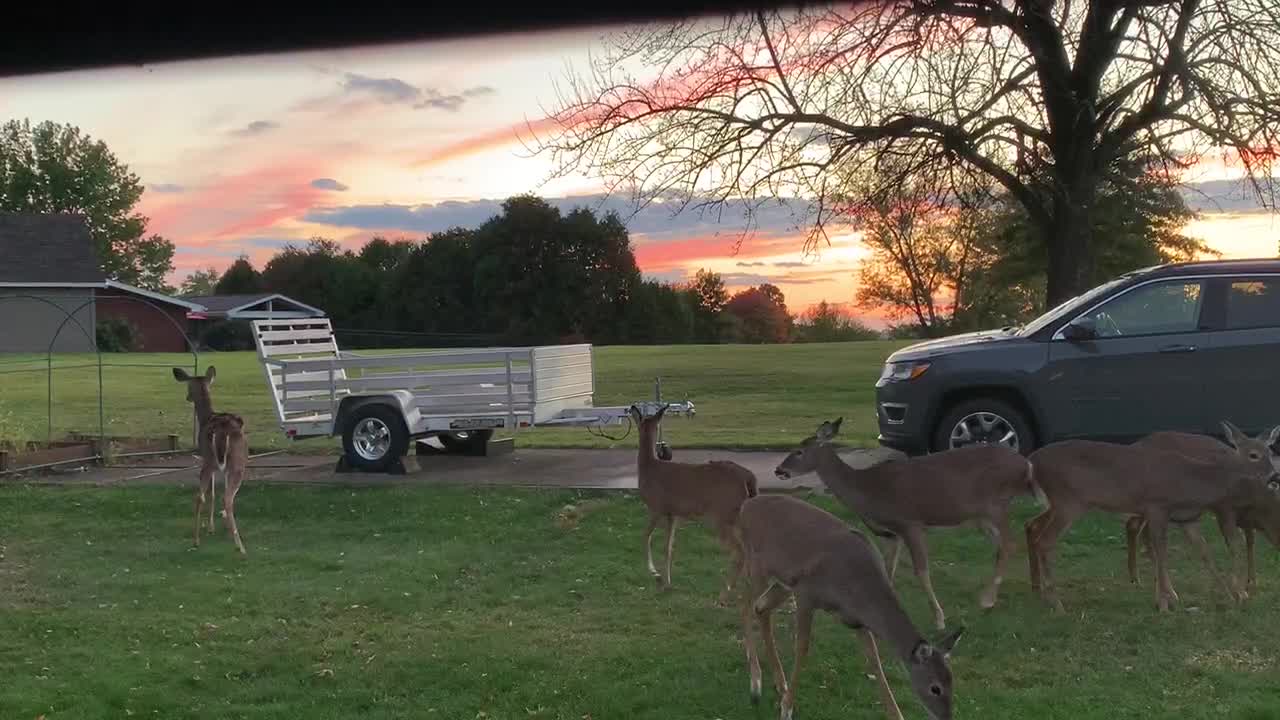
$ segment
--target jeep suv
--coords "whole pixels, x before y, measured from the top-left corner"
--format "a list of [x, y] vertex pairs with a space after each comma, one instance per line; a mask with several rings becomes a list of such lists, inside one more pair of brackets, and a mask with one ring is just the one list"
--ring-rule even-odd
[[1073, 437], [1128, 442], [1155, 431], [1172, 430], [1220, 435], [1220, 420], [1228, 419], [1251, 434], [1280, 423], [1280, 260], [1239, 260], [1172, 264], [1130, 272], [1063, 303], [1024, 326], [964, 334], [910, 345], [890, 355], [875, 388], [881, 444], [914, 454], [980, 443], [1000, 443], [1027, 453], [1041, 445]]

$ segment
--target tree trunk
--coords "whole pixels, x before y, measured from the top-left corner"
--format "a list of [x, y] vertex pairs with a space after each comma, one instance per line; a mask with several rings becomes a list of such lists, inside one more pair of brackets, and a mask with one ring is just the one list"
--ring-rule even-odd
[[1091, 245], [1091, 233], [1088, 191], [1062, 192], [1054, 200], [1052, 221], [1045, 229], [1048, 259], [1046, 296], [1046, 309], [1055, 307], [1061, 303], [1089, 289], [1092, 262]]

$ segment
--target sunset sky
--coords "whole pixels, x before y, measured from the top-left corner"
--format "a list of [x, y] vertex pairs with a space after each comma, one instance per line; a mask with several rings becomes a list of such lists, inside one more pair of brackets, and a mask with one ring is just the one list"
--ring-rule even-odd
[[[543, 183], [552, 168], [547, 157], [532, 156], [519, 139], [556, 104], [555, 86], [570, 66], [582, 67], [607, 28], [361, 49], [158, 65], [0, 80], [0, 117], [69, 123], [106, 142], [148, 187], [140, 210], [151, 219], [150, 231], [172, 238], [177, 246], [175, 282], [197, 267], [223, 268], [244, 251], [260, 265], [283, 245], [321, 235], [355, 248], [374, 235], [418, 238], [455, 225], [476, 226], [495, 213], [504, 197], [532, 190], [563, 207], [617, 208], [625, 218], [630, 208], [625, 198], [604, 199], [599, 184], [586, 176]], [[764, 213], [756, 232], [731, 254], [743, 226], [740, 215], [716, 219], [654, 208], [629, 222], [639, 263], [648, 276], [677, 281], [702, 266], [720, 272], [732, 288], [769, 281], [782, 287], [794, 312], [822, 299], [846, 304], [853, 296], [857, 263], [864, 252], [853, 235], [838, 236], [816, 259], [802, 256], [803, 232], [787, 212]], [[1220, 168], [1206, 168], [1198, 177], [1207, 193], [1188, 196], [1205, 215], [1188, 229], [1230, 257], [1275, 256], [1280, 229], [1276, 216], [1259, 210]]]

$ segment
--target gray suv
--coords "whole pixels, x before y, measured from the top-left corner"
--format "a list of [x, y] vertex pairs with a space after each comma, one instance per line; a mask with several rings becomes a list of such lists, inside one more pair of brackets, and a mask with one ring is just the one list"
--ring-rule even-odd
[[1000, 443], [1027, 453], [1044, 444], [1072, 437], [1128, 442], [1154, 431], [1173, 430], [1220, 435], [1219, 421], [1229, 419], [1249, 433], [1258, 433], [1280, 422], [1280, 260], [1243, 260], [1172, 264], [1131, 272], [1067, 301], [1024, 326], [964, 334], [910, 345], [889, 356], [877, 385], [876, 402], [881, 444], [915, 454], [981, 443]]

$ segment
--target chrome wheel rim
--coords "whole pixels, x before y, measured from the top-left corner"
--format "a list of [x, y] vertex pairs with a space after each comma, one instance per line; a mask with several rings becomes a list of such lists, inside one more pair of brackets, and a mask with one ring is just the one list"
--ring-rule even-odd
[[391, 443], [391, 431], [387, 424], [380, 419], [371, 417], [360, 420], [353, 433], [353, 445], [356, 452], [363, 460], [376, 461], [381, 459], [388, 453]]
[[950, 434], [949, 447], [955, 449], [975, 445], [1002, 445], [1015, 450], [1020, 450], [1020, 439], [1016, 430], [1007, 419], [997, 414], [985, 411], [968, 414], [955, 424]]

